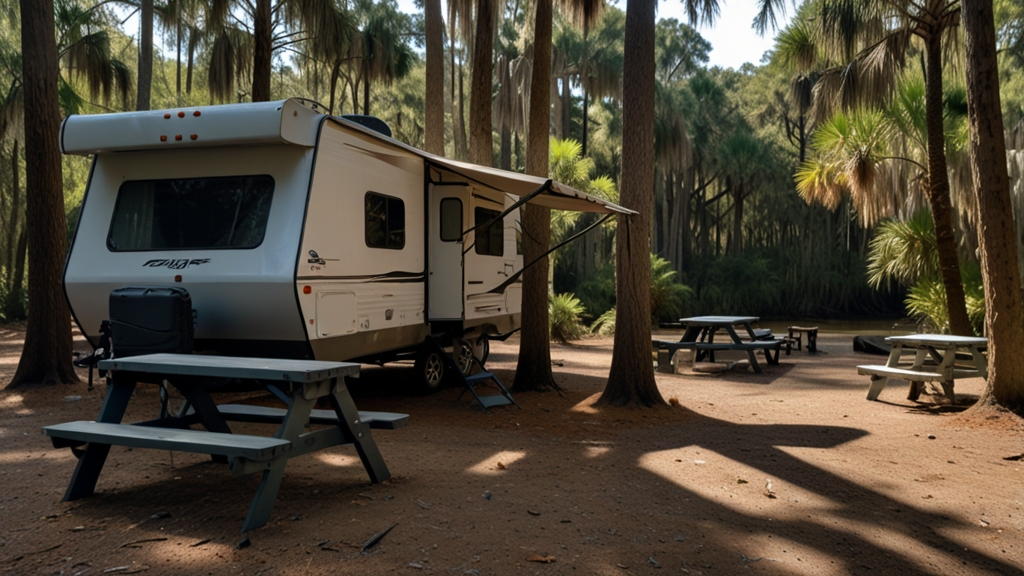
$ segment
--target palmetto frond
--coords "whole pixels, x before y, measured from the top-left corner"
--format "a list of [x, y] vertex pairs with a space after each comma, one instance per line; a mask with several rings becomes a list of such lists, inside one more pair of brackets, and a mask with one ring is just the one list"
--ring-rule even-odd
[[781, 60], [782, 64], [793, 70], [804, 72], [815, 70], [822, 59], [821, 50], [815, 38], [811, 24], [805, 21], [797, 21], [783, 29], [776, 38], [775, 45], [776, 54]]
[[908, 287], [924, 278], [938, 278], [939, 266], [933, 222], [930, 213], [926, 211], [921, 211], [906, 220], [891, 220], [881, 223], [870, 243], [867, 271], [869, 284], [877, 288], [890, 281], [894, 281]]
[[132, 82], [132, 75], [128, 66], [122, 62], [112, 58], [111, 53], [109, 36], [105, 30], [81, 34], [71, 34], [66, 37], [73, 41], [64, 48], [61, 54], [73, 76], [85, 79], [90, 96], [94, 98], [100, 94], [106, 103], [115, 91], [122, 106], [127, 108]]

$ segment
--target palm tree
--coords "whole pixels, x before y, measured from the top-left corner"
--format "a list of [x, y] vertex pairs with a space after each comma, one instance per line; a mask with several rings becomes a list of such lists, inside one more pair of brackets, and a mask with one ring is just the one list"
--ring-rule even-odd
[[444, 26], [442, 18], [440, 0], [424, 0], [424, 9], [426, 52], [425, 113], [425, 150], [435, 155], [444, 156], [444, 45], [443, 34]]
[[141, 0], [140, 13], [140, 28], [139, 51], [137, 71], [137, 97], [136, 110], [150, 110], [152, 74], [153, 42], [153, 0]]
[[358, 72], [356, 83], [361, 83], [363, 88], [363, 114], [370, 115], [370, 89], [372, 82], [380, 81], [388, 85], [394, 80], [402, 78], [408, 74], [412, 67], [414, 56], [401, 34], [404, 28], [399, 21], [405, 16], [398, 12], [394, 5], [381, 2], [369, 8], [364, 25], [359, 32], [358, 57], [352, 61]]
[[965, 0], [962, 14], [965, 37], [968, 110], [970, 135], [969, 146], [974, 187], [978, 197], [979, 219], [986, 224], [980, 227], [979, 238], [985, 286], [989, 373], [986, 387], [978, 406], [998, 404], [1020, 413], [1024, 408], [1024, 359], [1019, 352], [1024, 346], [1024, 313], [1022, 309], [1020, 276], [1017, 267], [1017, 244], [1014, 231], [1000, 100], [997, 56], [992, 4], [991, 0]]
[[30, 383], [69, 383], [79, 381], [71, 363], [72, 343], [68, 308], [60, 286], [64, 255], [66, 251], [66, 231], [59, 145], [54, 135], [58, 133], [60, 125], [60, 113], [57, 78], [59, 73], [54, 11], [54, 3], [46, 1], [20, 0], [21, 10], [26, 159], [28, 188], [26, 229], [30, 235], [28, 248], [31, 271], [29, 279], [29, 317], [24, 346], [17, 371], [9, 387]]
[[928, 198], [934, 219], [943, 282], [947, 291], [951, 331], [955, 334], [971, 334], [961, 278], [950, 197], [943, 129], [943, 50], [949, 46], [960, 20], [960, 0], [820, 0], [817, 13], [817, 40], [825, 54], [846, 64], [824, 70], [816, 85], [819, 118], [823, 118], [835, 106], [849, 108], [865, 104], [879, 104], [891, 97], [915, 40], [922, 44], [925, 65], [928, 186]]
[[493, 44], [497, 17], [501, 14], [496, 5], [497, 0], [476, 0], [476, 26], [474, 38], [470, 100], [470, 160], [479, 165], [489, 166], [493, 165], [492, 118]]
[[[547, 259], [542, 259], [523, 273], [523, 287], [520, 349], [513, 391], [560, 389], [552, 375], [550, 354], [547, 281]], [[552, 0], [537, 0], [535, 7], [533, 62], [531, 72], [525, 172], [530, 175], [548, 177], [549, 151], [552, 36]], [[551, 234], [550, 209], [529, 204], [525, 207], [522, 221], [524, 262], [533, 262], [549, 249]], [[571, 6], [577, 22], [583, 21], [585, 25], [593, 24], [597, 17], [599, 0], [576, 0]]]

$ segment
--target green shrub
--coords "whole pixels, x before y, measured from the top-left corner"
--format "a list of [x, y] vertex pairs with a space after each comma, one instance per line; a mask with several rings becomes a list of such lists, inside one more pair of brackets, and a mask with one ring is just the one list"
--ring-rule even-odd
[[[663, 320], [675, 320], [682, 314], [693, 309], [693, 291], [688, 287], [675, 281], [676, 272], [671, 268], [670, 262], [651, 253], [651, 306], [652, 322]], [[601, 267], [587, 279], [577, 286], [576, 294], [587, 310], [600, 316], [615, 308], [616, 300], [615, 263], [611, 262]]]
[[585, 309], [580, 300], [572, 294], [556, 294], [550, 299], [549, 308], [549, 324], [551, 337], [563, 343], [581, 338], [587, 333], [587, 329], [583, 326], [580, 320], [581, 315], [585, 313]]
[[605, 312], [595, 320], [591, 328], [594, 333], [603, 336], [609, 336], [614, 335], [616, 323], [616, 309], [614, 307]]

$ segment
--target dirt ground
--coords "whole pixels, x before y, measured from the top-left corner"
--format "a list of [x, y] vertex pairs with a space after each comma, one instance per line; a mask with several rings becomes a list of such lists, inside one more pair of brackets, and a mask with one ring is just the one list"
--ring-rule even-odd
[[[611, 359], [610, 339], [553, 347], [554, 372], [565, 393], [517, 394], [522, 410], [501, 406], [488, 415], [470, 408], [454, 387], [424, 398], [407, 392], [412, 367], [367, 368], [352, 389], [360, 409], [409, 413], [409, 427], [373, 432], [394, 478], [382, 484], [371, 484], [352, 447], [340, 447], [289, 461], [270, 524], [249, 534], [249, 547], [235, 547], [258, 477], [234, 477], [225, 466], [200, 455], [114, 447], [93, 497], [69, 503], [60, 502], [76, 460], [68, 449], [55, 450], [40, 432], [42, 425], [97, 417], [105, 388], [81, 385], [0, 391], [0, 574], [544, 574], [1021, 574], [1024, 569], [1024, 462], [1007, 459], [1024, 451], [1024, 424], [1012, 414], [969, 415], [961, 411], [983, 390], [981, 379], [957, 381], [958, 406], [942, 406], [926, 395], [919, 404], [906, 400], [906, 386], [890, 385], [875, 403], [865, 400], [869, 378], [856, 375], [856, 365], [880, 360], [852, 352], [851, 335], [822, 333], [817, 356], [798, 351], [760, 373], [730, 371], [721, 375], [657, 374], [661, 394], [680, 406], [646, 410], [595, 408]], [[0, 382], [8, 383], [16, 367], [24, 332], [17, 326], [0, 326]], [[159, 407], [156, 387], [141, 385], [129, 409], [128, 422], [155, 417]], [[494, 343], [489, 365], [504, 382], [512, 382], [517, 343]], [[270, 435], [272, 427], [233, 423], [235, 432]], [[394, 523], [394, 529], [363, 555], [362, 543]], [[222, 401], [246, 401], [243, 394]]]

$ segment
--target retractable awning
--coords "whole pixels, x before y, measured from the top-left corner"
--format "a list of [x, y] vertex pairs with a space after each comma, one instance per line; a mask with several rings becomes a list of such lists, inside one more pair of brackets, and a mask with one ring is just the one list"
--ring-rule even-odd
[[546, 184], [546, 188], [525, 202], [549, 208], [572, 211], [617, 214], [635, 214], [636, 212], [588, 194], [554, 180], [467, 163], [427, 154], [421, 153], [430, 164], [447, 170], [466, 178], [495, 189], [524, 198], [533, 194]]
[[397, 147], [421, 157], [432, 167], [456, 174], [462, 179], [474, 182], [496, 190], [518, 196], [522, 199], [529, 198], [524, 202], [554, 209], [583, 212], [590, 212], [612, 214], [637, 214], [634, 211], [585, 193], [562, 183], [544, 178], [474, 164], [450, 159], [431, 154], [379, 133], [359, 124], [337, 117], [329, 117], [332, 121], [344, 123], [346, 127], [359, 131], [365, 135]]

